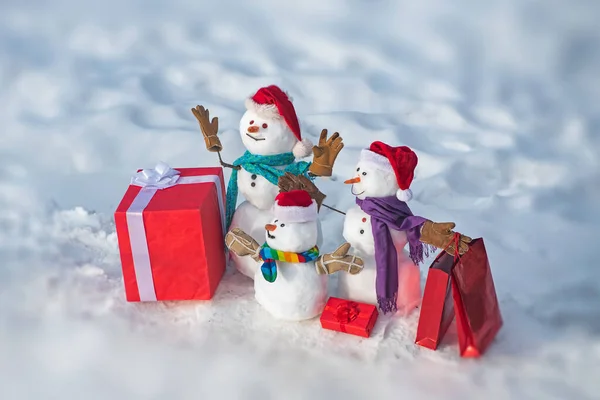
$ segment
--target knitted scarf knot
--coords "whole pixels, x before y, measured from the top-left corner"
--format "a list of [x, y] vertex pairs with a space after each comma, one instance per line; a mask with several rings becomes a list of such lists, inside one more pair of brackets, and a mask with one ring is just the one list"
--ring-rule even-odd
[[[295, 158], [292, 152], [266, 156], [262, 155], [256, 155], [246, 151], [244, 154], [233, 162], [233, 166], [240, 166], [248, 172], [262, 176], [274, 185], [278, 185], [278, 179], [287, 172], [297, 175], [305, 175], [312, 180], [315, 178], [307, 174], [310, 163], [302, 161], [295, 163]], [[236, 208], [238, 195], [238, 185], [237, 180], [238, 170], [233, 168], [227, 189], [226, 200], [226, 229], [228, 230]], [[285, 166], [285, 169], [277, 169], [277, 167]]]
[[275, 281], [277, 277], [277, 266], [276, 261], [282, 261], [290, 263], [303, 263], [313, 261], [317, 259], [319, 255], [319, 250], [316, 245], [310, 249], [301, 253], [289, 252], [273, 249], [266, 242], [261, 248], [259, 255], [263, 263], [261, 267], [261, 271], [264, 279], [271, 283]]

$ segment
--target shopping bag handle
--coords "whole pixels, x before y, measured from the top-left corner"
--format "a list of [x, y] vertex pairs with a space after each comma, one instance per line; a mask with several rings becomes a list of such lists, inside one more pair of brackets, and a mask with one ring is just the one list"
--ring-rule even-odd
[[444, 251], [445, 251], [453, 244], [455, 245], [454, 254], [454, 261], [455, 261], [461, 258], [459, 251], [459, 247], [461, 234], [455, 231], [452, 238], [443, 250]]

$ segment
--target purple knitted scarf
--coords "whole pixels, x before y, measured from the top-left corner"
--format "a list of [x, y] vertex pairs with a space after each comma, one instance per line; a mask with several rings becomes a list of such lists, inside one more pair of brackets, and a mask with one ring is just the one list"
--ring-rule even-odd
[[356, 198], [357, 205], [367, 214], [371, 217], [372, 232], [374, 237], [376, 269], [376, 290], [379, 307], [384, 314], [397, 311], [398, 272], [397, 253], [390, 233], [390, 229], [406, 232], [407, 237], [410, 248], [410, 257], [417, 266], [429, 252], [429, 248], [420, 242], [420, 229], [426, 218], [414, 216], [406, 203], [393, 196], [377, 198], [368, 197], [363, 200]]

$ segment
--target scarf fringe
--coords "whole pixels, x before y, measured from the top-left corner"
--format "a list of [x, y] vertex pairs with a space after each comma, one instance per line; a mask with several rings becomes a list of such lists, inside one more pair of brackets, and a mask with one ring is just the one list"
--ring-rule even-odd
[[384, 314], [393, 313], [397, 311], [397, 301], [396, 303], [397, 296], [397, 292], [395, 292], [391, 298], [388, 298], [378, 297], [378, 305], [380, 309]]
[[419, 264], [423, 262], [424, 258], [426, 258], [437, 251], [437, 248], [431, 245], [427, 244], [420, 243], [419, 245], [415, 246], [410, 245], [410, 257], [413, 262], [418, 266]]

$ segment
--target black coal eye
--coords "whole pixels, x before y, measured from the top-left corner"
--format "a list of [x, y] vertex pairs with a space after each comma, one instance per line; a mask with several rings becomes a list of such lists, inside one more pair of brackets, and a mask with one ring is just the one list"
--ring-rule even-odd
[[360, 234], [364, 234], [364, 230], [362, 228], [360, 231]]
[[362, 175], [365, 176], [368, 174], [366, 172], [362, 172]]
[[284, 227], [285, 225], [283, 222], [281, 225], [280, 223], [280, 227]]
[[360, 171], [360, 168], [357, 168], [356, 170], [357, 172]]
[[277, 223], [278, 221], [278, 219], [274, 220], [274, 223]]

